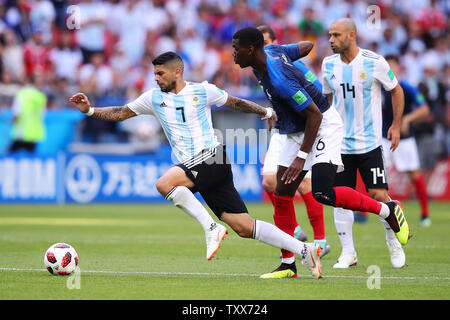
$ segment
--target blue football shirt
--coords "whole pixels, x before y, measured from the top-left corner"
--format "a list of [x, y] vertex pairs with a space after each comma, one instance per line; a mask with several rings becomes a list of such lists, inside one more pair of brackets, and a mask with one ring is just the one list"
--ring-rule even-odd
[[[418, 89], [409, 83], [403, 80], [402, 79], [399, 83], [403, 90], [404, 94], [404, 100], [405, 102], [404, 107], [403, 116], [412, 112], [417, 108], [425, 104], [425, 99]], [[393, 121], [393, 117], [392, 100], [391, 93], [387, 91], [383, 90], [383, 94], [382, 115], [383, 120], [382, 133], [384, 138], [387, 138], [387, 133]], [[401, 138], [406, 138], [412, 136], [410, 131], [407, 136], [401, 136]]]
[[293, 60], [299, 59], [299, 53], [297, 45], [290, 45], [286, 46], [276, 45], [269, 45], [264, 48], [267, 55], [266, 60], [267, 66], [267, 70], [265, 74], [261, 75], [254, 69], [254, 73], [277, 114], [278, 118], [278, 122], [277, 126], [281, 134], [300, 132], [305, 131], [306, 119], [298, 113], [310, 105], [313, 100], [322, 113], [329, 109], [329, 105], [327, 99], [317, 87], [307, 79], [303, 71], [293, 65]]

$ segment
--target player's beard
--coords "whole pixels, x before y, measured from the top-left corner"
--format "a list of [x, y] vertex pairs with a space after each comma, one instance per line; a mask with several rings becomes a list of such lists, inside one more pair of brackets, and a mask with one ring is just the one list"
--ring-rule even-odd
[[160, 86], [161, 91], [166, 93], [172, 91], [174, 88], [175, 90], [176, 85], [176, 81], [174, 81], [172, 82], [167, 85], [163, 87], [164, 86]]
[[336, 47], [332, 50], [335, 54], [336, 53], [340, 54], [346, 51], [350, 48], [350, 43], [346, 37], [346, 40], [342, 42], [341, 43], [339, 46], [334, 46]]

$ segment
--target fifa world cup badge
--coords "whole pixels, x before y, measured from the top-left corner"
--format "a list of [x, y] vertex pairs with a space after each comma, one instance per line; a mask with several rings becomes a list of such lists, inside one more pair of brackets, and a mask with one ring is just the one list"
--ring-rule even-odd
[[361, 80], [363, 81], [367, 79], [367, 74], [364, 70], [362, 71], [361, 71], [359, 75], [360, 79]]

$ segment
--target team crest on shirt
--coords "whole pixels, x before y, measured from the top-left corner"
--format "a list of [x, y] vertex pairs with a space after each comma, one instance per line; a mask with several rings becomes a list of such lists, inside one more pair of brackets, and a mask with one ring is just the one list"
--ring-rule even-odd
[[193, 96], [192, 100], [193, 104], [198, 104], [200, 101], [199, 97], [197, 96]]
[[364, 80], [363, 81], [367, 79], [367, 74], [365, 70], [361, 70], [359, 76], [360, 80]]

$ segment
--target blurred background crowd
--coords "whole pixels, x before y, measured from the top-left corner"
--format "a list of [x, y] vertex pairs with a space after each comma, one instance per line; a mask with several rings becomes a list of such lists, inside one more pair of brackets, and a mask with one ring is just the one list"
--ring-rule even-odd
[[[328, 43], [328, 28], [333, 21], [345, 16], [353, 18], [358, 28], [359, 46], [383, 55], [394, 54], [401, 56], [404, 73], [398, 76], [418, 87], [425, 97], [433, 114], [415, 127], [416, 137], [426, 137], [434, 147], [432, 157], [446, 157], [450, 150], [450, 48], [449, 21], [450, 5], [448, 1], [426, 0], [397, 1], [393, 0], [366, 1], [354, 0], [246, 0], [83, 0], [79, 1], [61, 0], [0, 0], [0, 110], [12, 110], [15, 95], [25, 84], [32, 84], [46, 95], [46, 110], [63, 110], [69, 108], [67, 98], [79, 91], [85, 92], [95, 105], [121, 105], [137, 97], [144, 91], [156, 86], [151, 60], [165, 51], [174, 51], [181, 55], [186, 64], [185, 79], [191, 81], [209, 81], [237, 96], [262, 99], [262, 92], [250, 70], [242, 71], [233, 63], [231, 45], [232, 34], [242, 27], [269, 24], [276, 32], [279, 42], [283, 44], [307, 40], [314, 42], [315, 47], [304, 61], [321, 79], [321, 64], [324, 57], [331, 54]], [[85, 118], [79, 139], [94, 142], [103, 142], [108, 139], [117, 141], [129, 139], [126, 127]], [[377, 12], [370, 5], [377, 5], [381, 20], [376, 19]]]

